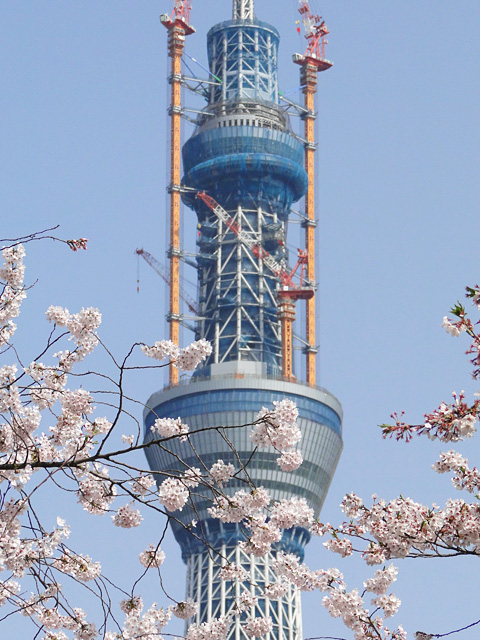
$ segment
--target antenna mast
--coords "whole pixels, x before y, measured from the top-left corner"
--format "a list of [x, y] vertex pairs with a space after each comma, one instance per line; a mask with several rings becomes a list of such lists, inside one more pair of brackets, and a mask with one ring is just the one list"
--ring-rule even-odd
[[233, 0], [233, 19], [254, 19], [254, 0]]

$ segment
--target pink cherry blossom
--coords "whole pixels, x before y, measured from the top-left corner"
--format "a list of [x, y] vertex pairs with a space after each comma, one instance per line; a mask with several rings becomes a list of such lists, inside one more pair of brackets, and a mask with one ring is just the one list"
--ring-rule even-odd
[[158, 495], [160, 501], [168, 511], [181, 511], [186, 504], [189, 496], [188, 488], [177, 478], [168, 478], [163, 481], [159, 488]]
[[141, 515], [139, 510], [133, 508], [133, 503], [129, 503], [118, 508], [117, 512], [112, 518], [113, 522], [117, 527], [126, 528], [132, 528], [140, 526], [141, 522], [143, 519]]
[[171, 607], [173, 614], [178, 618], [186, 620], [190, 618], [196, 614], [198, 609], [198, 604], [190, 598], [186, 598], [188, 600], [177, 603], [177, 605]]
[[161, 550], [153, 545], [149, 545], [149, 547], [144, 551], [139, 554], [139, 559], [142, 565], [147, 568], [159, 568], [163, 563], [165, 559], [165, 553]]
[[272, 631], [273, 627], [273, 623], [270, 616], [263, 617], [249, 618], [245, 626], [245, 631], [249, 637], [261, 637], [266, 634]]

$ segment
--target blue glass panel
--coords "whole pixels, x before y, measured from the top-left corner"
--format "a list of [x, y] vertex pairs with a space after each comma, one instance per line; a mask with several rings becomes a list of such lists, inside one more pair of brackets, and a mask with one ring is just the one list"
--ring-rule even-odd
[[[341, 436], [341, 422], [339, 416], [327, 405], [309, 398], [288, 393], [250, 389], [238, 389], [234, 390], [220, 390], [204, 391], [168, 401], [155, 407], [154, 412], [157, 416], [176, 418], [180, 416], [186, 419], [190, 416], [195, 416], [204, 412], [200, 409], [205, 407], [205, 412], [210, 414], [225, 411], [248, 411], [257, 412], [264, 406], [271, 409], [273, 401], [279, 401], [285, 398], [289, 399], [296, 403], [300, 417], [325, 425]], [[155, 417], [151, 412], [146, 419], [147, 432], [153, 424]]]

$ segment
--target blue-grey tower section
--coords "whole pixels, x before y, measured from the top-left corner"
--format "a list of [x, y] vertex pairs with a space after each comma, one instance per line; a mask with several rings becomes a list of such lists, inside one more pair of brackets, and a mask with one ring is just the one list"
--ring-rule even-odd
[[[146, 449], [149, 463], [160, 484], [170, 474], [177, 475], [194, 466], [205, 471], [220, 458], [238, 468], [245, 464], [250, 481], [267, 489], [274, 500], [303, 496], [318, 515], [323, 504], [342, 449], [342, 409], [337, 399], [324, 389], [281, 378], [281, 334], [277, 317], [276, 278], [204, 204], [187, 193], [184, 201], [197, 212], [199, 224], [198, 254], [199, 314], [197, 337], [209, 339], [214, 347], [210, 360], [188, 381], [152, 394], [144, 414], [146, 441], [151, 439], [151, 427], [157, 417], [181, 417], [191, 430], [188, 442], [172, 439]], [[231, 216], [278, 260], [287, 264], [286, 225], [292, 203], [303, 197], [308, 182], [303, 167], [303, 144], [293, 135], [286, 115], [278, 103], [277, 61], [279, 36], [275, 28], [253, 17], [253, 0], [234, 0], [234, 19], [214, 26], [207, 35], [210, 72], [221, 81], [210, 89], [207, 108], [198, 116], [196, 130], [183, 147], [184, 185], [211, 194]], [[302, 558], [310, 534], [300, 527], [286, 533], [273, 551], [259, 558], [249, 555], [240, 544], [246, 535], [238, 524], [224, 524], [209, 515], [212, 495], [200, 490], [193, 492], [188, 506], [175, 514], [170, 523], [187, 567], [187, 595], [199, 604], [197, 616], [188, 622], [202, 623], [233, 611], [237, 599], [245, 589], [253, 595], [275, 580], [271, 564], [280, 549]], [[255, 452], [248, 433], [260, 409], [286, 397], [298, 406], [304, 462], [296, 472], [285, 472], [278, 468], [276, 451]], [[247, 616], [271, 616], [274, 628], [266, 640], [300, 640], [302, 636], [300, 592], [291, 585], [285, 595], [275, 600], [260, 597]], [[230, 561], [246, 568], [250, 579], [234, 586], [219, 579], [220, 568]], [[245, 486], [246, 474], [235, 477], [224, 489], [229, 496]], [[229, 637], [238, 640], [248, 640], [237, 616]]]

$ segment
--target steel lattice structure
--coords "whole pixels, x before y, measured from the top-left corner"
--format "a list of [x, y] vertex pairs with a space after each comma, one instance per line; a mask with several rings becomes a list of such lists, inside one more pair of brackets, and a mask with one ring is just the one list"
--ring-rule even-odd
[[233, 7], [233, 19], [254, 19], [254, 0], [234, 0]]
[[[336, 397], [315, 385], [314, 278], [313, 257], [308, 256], [308, 286], [310, 290], [307, 334], [308, 384], [299, 383], [294, 376], [281, 374], [291, 338], [285, 334], [294, 316], [294, 300], [280, 298], [283, 284], [277, 274], [289, 272], [285, 233], [292, 204], [307, 194], [306, 211], [307, 251], [314, 253], [313, 141], [314, 127], [312, 73], [318, 71], [308, 56], [295, 56], [308, 80], [306, 106], [303, 110], [306, 124], [306, 143], [293, 134], [286, 111], [279, 104], [277, 68], [279, 37], [277, 29], [255, 17], [253, 0], [233, 0], [233, 18], [211, 28], [208, 34], [209, 69], [214, 81], [208, 81], [208, 106], [197, 116], [194, 133], [183, 146], [183, 178], [178, 186], [179, 140], [171, 154], [176, 173], [170, 186], [175, 217], [172, 238], [178, 239], [178, 195], [198, 215], [198, 319], [195, 336], [211, 341], [214, 353], [187, 383], [170, 376], [170, 386], [150, 396], [144, 414], [146, 443], [151, 439], [151, 429], [157, 417], [182, 418], [190, 427], [189, 441], [170, 439], [159, 447], [146, 448], [148, 460], [158, 482], [201, 464], [208, 470], [219, 458], [237, 467], [248, 465], [247, 471], [239, 471], [224, 490], [229, 495], [244, 487], [246, 479], [268, 490], [273, 500], [303, 497], [319, 515], [342, 449], [342, 409]], [[244, 551], [245, 532], [239, 524], [223, 524], [209, 514], [213, 494], [200, 490], [190, 496], [189, 504], [172, 519], [172, 528], [187, 567], [187, 596], [199, 603], [198, 615], [188, 622], [204, 623], [232, 611], [242, 590], [258, 596], [263, 587], [275, 581], [271, 562], [281, 550], [302, 559], [311, 534], [299, 527], [285, 532], [281, 541], [266, 556], [254, 557]], [[296, 471], [287, 473], [278, 468], [276, 451], [255, 452], [247, 425], [254, 422], [260, 409], [284, 398], [289, 398], [298, 406], [304, 464]], [[260, 597], [250, 611], [236, 618], [228, 640], [248, 640], [241, 623], [248, 616], [271, 616], [274, 628], [266, 640], [300, 640], [302, 636], [300, 593], [291, 586], [285, 596], [275, 600]], [[234, 586], [220, 579], [220, 570], [228, 561], [244, 567], [250, 579]], [[171, 268], [176, 269], [180, 251], [170, 243]], [[164, 15], [163, 22], [170, 29], [182, 27], [182, 22]], [[175, 124], [181, 113], [176, 92], [171, 114]], [[178, 323], [177, 307], [171, 303], [170, 322]], [[184, 80], [177, 71], [170, 80], [175, 87]], [[178, 277], [173, 294], [175, 304], [179, 292]], [[209, 199], [196, 197], [199, 191], [209, 195]], [[193, 532], [192, 521], [199, 520]], [[216, 426], [226, 429], [203, 429]]]
[[[235, 604], [245, 590], [253, 596], [258, 592], [254, 586], [261, 589], [276, 581], [276, 577], [272, 569], [272, 562], [277, 554], [271, 553], [261, 557], [254, 557], [245, 553], [238, 545], [230, 546], [223, 544], [218, 550], [220, 555], [218, 561], [207, 551], [190, 556], [187, 562], [187, 596], [200, 604], [199, 612], [193, 622], [200, 623], [231, 613], [235, 612]], [[290, 584], [287, 592], [283, 598], [260, 600], [247, 611], [244, 616], [254, 617], [271, 616], [273, 624], [272, 633], [265, 636], [267, 640], [274, 638], [280, 640], [303, 640], [300, 590]], [[244, 583], [237, 581], [233, 583], [220, 580], [219, 572], [228, 562], [246, 569], [249, 579]], [[232, 633], [237, 640], [251, 640], [241, 626], [241, 618], [237, 616]]]

